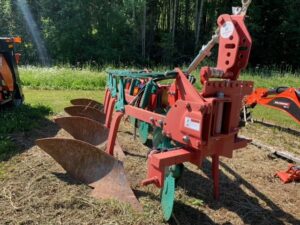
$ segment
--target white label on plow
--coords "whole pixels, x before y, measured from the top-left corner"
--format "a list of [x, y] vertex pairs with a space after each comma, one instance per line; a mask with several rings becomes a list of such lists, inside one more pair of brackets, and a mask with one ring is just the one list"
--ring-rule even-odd
[[184, 126], [187, 128], [197, 131], [200, 131], [200, 122], [196, 122], [191, 119], [190, 117], [185, 117], [185, 122]]
[[226, 39], [230, 37], [233, 33], [235, 28], [234, 29], [234, 24], [230, 21], [228, 21], [224, 23], [221, 28], [220, 33], [222, 38]]

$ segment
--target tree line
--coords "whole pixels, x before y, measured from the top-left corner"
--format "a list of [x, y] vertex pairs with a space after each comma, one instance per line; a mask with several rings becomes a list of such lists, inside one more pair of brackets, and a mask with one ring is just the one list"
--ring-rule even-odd
[[[31, 25], [26, 22], [18, 4], [28, 3], [30, 10], [43, 39], [53, 64], [61, 63], [78, 64], [90, 63], [97, 65], [109, 64], [116, 65], [142, 66], [165, 65], [172, 66], [190, 63], [193, 58], [204, 44], [210, 39], [216, 27], [216, 22], [219, 15], [226, 13], [231, 14], [231, 6], [241, 6], [240, 1], [230, 0], [113, 0], [109, 1], [97, 0], [0, 0], [1, 17], [0, 22], [0, 36], [15, 35], [23, 36], [24, 42], [20, 47], [23, 57], [23, 63], [34, 64], [39, 64], [37, 47], [29, 28]], [[261, 66], [276, 67], [282, 69], [288, 68], [299, 69], [300, 51], [300, 0], [253, 0], [248, 12], [246, 23], [253, 39], [253, 48], [250, 60], [250, 66], [254, 67]]]

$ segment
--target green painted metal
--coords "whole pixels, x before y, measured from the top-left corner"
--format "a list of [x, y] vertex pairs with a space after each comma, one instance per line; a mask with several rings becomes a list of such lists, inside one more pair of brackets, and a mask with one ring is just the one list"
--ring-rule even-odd
[[156, 128], [153, 128], [153, 136], [152, 140], [153, 148], [155, 149], [159, 149], [166, 150], [172, 148], [174, 148], [174, 146], [171, 142], [171, 139], [168, 138], [162, 134], [162, 129], [158, 127], [154, 127]]
[[179, 164], [177, 165], [173, 165], [171, 168], [172, 173], [174, 178], [175, 178], [175, 185], [176, 187], [179, 181], [182, 176], [184, 170], [184, 166], [183, 164]]
[[174, 204], [175, 194], [175, 179], [171, 171], [170, 170], [166, 177], [164, 181], [164, 185], [163, 188], [161, 192], [161, 203], [163, 214], [164, 219], [167, 221], [171, 218]]
[[117, 79], [113, 76], [114, 75], [109, 73], [108, 76], [107, 82], [107, 86], [110, 91], [112, 97], [115, 98], [117, 95], [118, 91], [117, 84]]
[[118, 99], [115, 106], [115, 110], [118, 112], [126, 110], [125, 109], [126, 102], [125, 97], [125, 91], [123, 78], [121, 78], [119, 79], [118, 92], [118, 96], [117, 100]]
[[139, 137], [140, 141], [144, 144], [147, 142], [149, 134], [150, 129], [150, 125], [148, 123], [141, 121], [138, 122], [138, 127]]
[[179, 179], [182, 175], [184, 167], [182, 163], [177, 165], [173, 165], [169, 167], [166, 168], [166, 172], [163, 189], [161, 191], [161, 204], [164, 218], [167, 222], [171, 217], [172, 213], [174, 204], [175, 196], [175, 191], [176, 185]]
[[144, 92], [140, 103], [140, 107], [144, 109], [149, 105], [151, 97], [152, 94], [156, 93], [156, 92], [158, 89], [158, 87], [156, 83], [152, 80], [150, 80], [147, 84], [144, 90]]
[[174, 165], [170, 167], [170, 170], [172, 174], [175, 179], [179, 179], [182, 175], [184, 166], [182, 165], [184, 164], [177, 164], [179, 165]]
[[108, 70], [107, 73], [111, 74], [116, 77], [123, 77], [140, 78], [167, 78], [167, 79], [171, 78], [175, 78], [177, 74], [178, 73], [174, 71], [162, 72], [146, 73], [143, 71], [137, 71], [119, 70]]

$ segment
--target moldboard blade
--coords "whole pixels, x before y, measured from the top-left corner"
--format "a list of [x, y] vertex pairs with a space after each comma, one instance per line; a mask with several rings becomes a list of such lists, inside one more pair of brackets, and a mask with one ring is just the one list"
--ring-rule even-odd
[[123, 162], [118, 161], [114, 164], [113, 168], [108, 175], [93, 184], [94, 189], [91, 193], [92, 196], [96, 198], [106, 199], [110, 199], [112, 198], [118, 200], [122, 202], [129, 203], [134, 209], [138, 211], [142, 211], [142, 208], [139, 202], [136, 198], [126, 178], [125, 171], [123, 166]]
[[72, 105], [76, 105], [87, 106], [93, 108], [95, 108], [101, 111], [103, 110], [103, 104], [100, 103], [94, 100], [90, 99], [82, 98], [77, 98], [79, 99], [74, 99], [70, 101]]
[[70, 134], [76, 139], [83, 141], [96, 146], [104, 150], [105, 145], [107, 141], [108, 135], [108, 129], [97, 121], [84, 117], [74, 116], [70, 116], [72, 117], [64, 117], [56, 118], [55, 121], [59, 126], [65, 130]]
[[142, 210], [141, 206], [135, 196], [126, 178], [124, 170], [123, 163], [92, 145], [75, 139], [55, 138], [47, 138], [36, 140], [36, 144], [53, 158], [73, 177], [78, 180], [89, 185], [94, 188], [90, 194], [96, 198], [107, 199], [114, 199], [131, 204], [134, 209], [140, 211]]
[[97, 109], [86, 106], [69, 106], [71, 107], [67, 107], [64, 109], [66, 113], [67, 113], [72, 116], [77, 116], [86, 117], [94, 120], [102, 124], [106, 123], [105, 122], [106, 117], [105, 114]]

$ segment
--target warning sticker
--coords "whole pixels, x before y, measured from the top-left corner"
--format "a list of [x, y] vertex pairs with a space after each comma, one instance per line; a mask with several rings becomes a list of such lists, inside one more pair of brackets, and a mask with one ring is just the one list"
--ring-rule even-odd
[[224, 23], [221, 28], [220, 33], [222, 38], [226, 39], [230, 37], [233, 33], [235, 28], [234, 29], [234, 24], [230, 21], [228, 21]]
[[197, 131], [200, 131], [200, 122], [194, 121], [189, 117], [185, 117], [185, 122], [184, 126], [187, 128]]

